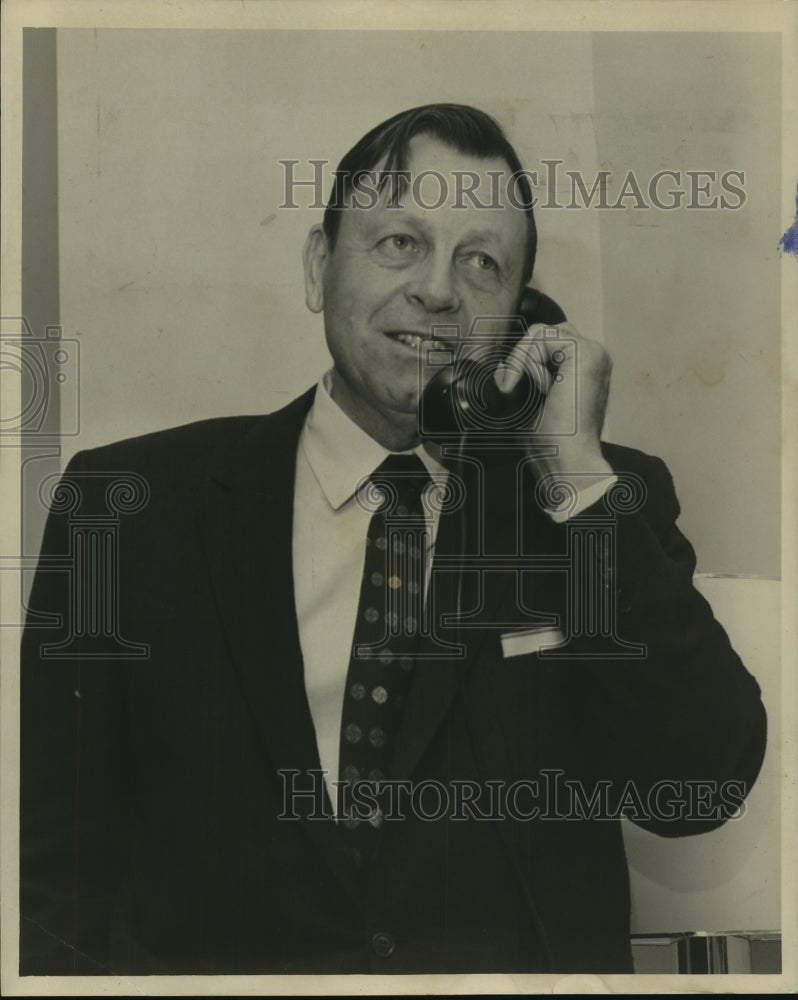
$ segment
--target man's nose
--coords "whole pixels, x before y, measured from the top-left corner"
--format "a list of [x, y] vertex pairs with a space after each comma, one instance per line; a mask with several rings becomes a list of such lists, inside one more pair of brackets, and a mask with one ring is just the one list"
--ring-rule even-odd
[[409, 297], [423, 306], [428, 313], [454, 312], [459, 308], [460, 299], [453, 267], [450, 261], [440, 260], [436, 261], [425, 261], [419, 268], [408, 288]]

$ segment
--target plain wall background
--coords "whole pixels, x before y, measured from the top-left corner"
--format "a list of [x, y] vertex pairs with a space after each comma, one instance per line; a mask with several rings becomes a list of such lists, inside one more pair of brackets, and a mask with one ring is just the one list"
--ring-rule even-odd
[[[64, 462], [77, 449], [209, 416], [274, 410], [314, 382], [329, 364], [320, 319], [305, 310], [300, 253], [305, 234], [321, 210], [282, 211], [284, 159], [339, 158], [367, 128], [403, 108], [436, 100], [474, 103], [499, 117], [530, 170], [553, 158], [591, 179], [600, 168], [620, 178], [633, 168], [644, 184], [658, 170], [745, 170], [747, 202], [740, 210], [539, 210], [540, 250], [534, 283], [559, 300], [581, 333], [603, 339], [616, 362], [606, 437], [661, 455], [671, 467], [684, 512], [680, 524], [697, 549], [701, 571], [752, 576], [779, 576], [780, 298], [778, 257], [780, 174], [780, 38], [765, 34], [655, 34], [122, 30], [58, 31], [58, 120], [60, 304], [63, 336], [81, 341], [81, 434], [64, 442]], [[310, 189], [300, 189], [295, 200], [309, 205]]]

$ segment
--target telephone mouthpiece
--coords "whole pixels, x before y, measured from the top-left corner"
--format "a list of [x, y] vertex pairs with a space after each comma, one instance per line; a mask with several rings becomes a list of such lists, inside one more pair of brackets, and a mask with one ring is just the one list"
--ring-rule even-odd
[[490, 363], [468, 359], [441, 368], [428, 382], [421, 396], [419, 418], [421, 436], [431, 440], [456, 438], [466, 433], [489, 435], [517, 432], [529, 427], [539, 410], [544, 398], [530, 373], [522, 368], [517, 382], [508, 392], [502, 391], [495, 381], [496, 366], [494, 357]]

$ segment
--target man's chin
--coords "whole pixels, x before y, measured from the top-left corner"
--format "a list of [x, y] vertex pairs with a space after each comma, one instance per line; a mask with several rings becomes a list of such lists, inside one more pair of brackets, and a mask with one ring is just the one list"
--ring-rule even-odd
[[403, 440], [409, 443], [403, 447], [411, 447], [418, 441], [419, 432], [418, 394], [411, 397], [391, 401], [389, 405], [380, 407], [379, 411], [385, 429], [389, 428], [396, 440]]
[[413, 405], [394, 407], [389, 410], [383, 412], [385, 419], [399, 429], [404, 430], [417, 428], [419, 416], [417, 402]]
[[388, 388], [388, 392], [384, 393], [382, 399], [382, 409], [386, 416], [394, 414], [400, 421], [414, 416], [418, 413], [420, 394], [417, 377], [410, 385], [409, 380], [405, 380], [403, 385], [399, 378], [394, 385]]

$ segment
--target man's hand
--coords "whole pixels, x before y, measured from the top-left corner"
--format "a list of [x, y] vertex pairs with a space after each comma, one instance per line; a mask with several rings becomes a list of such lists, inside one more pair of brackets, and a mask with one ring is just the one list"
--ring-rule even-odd
[[537, 478], [549, 475], [571, 482], [577, 490], [583, 488], [595, 476], [612, 475], [612, 470], [601, 454], [600, 441], [608, 397], [612, 364], [609, 354], [597, 341], [582, 337], [570, 323], [557, 325], [558, 337], [545, 336], [546, 326], [534, 323], [509, 356], [507, 366], [498, 371], [496, 379], [500, 389], [507, 392], [518, 381], [522, 367], [528, 371], [545, 397], [542, 414], [530, 433], [528, 451]]

